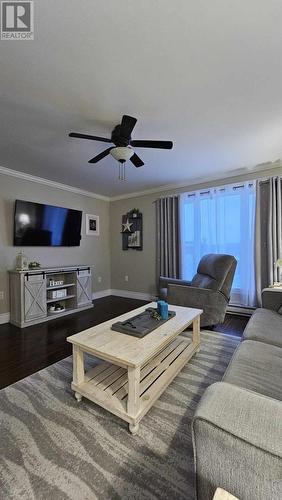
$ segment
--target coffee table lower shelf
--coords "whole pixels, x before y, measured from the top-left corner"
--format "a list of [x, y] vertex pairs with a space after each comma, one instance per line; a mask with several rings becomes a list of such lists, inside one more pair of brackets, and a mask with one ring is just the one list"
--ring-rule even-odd
[[[193, 342], [185, 337], [179, 336], [157, 354], [142, 367], [131, 367], [123, 368], [108, 362], [102, 362], [84, 374], [83, 379], [80, 383], [73, 381], [71, 386], [75, 393], [76, 400], [80, 401], [82, 396], [94, 402], [129, 423], [129, 429], [133, 435], [137, 433], [140, 420], [146, 413], [195, 352], [199, 351], [200, 344]], [[80, 364], [80, 373], [83, 362], [83, 349], [74, 346], [74, 361], [76, 365]]]

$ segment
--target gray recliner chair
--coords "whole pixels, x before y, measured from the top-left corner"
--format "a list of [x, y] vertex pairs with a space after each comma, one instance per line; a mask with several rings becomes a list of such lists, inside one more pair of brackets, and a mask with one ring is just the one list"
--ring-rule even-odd
[[202, 257], [197, 269], [197, 273], [193, 278], [191, 282], [178, 279], [173, 279], [160, 277], [159, 286], [159, 296], [170, 304], [195, 308], [203, 309], [203, 313], [201, 316], [201, 326], [213, 326], [224, 321], [227, 307], [230, 298], [230, 294], [237, 263], [236, 259], [232, 255], [209, 254]]

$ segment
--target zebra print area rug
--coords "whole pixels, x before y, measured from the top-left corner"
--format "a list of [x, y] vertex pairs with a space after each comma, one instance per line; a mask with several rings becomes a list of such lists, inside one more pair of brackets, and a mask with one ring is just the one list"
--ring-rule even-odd
[[114, 499], [131, 500], [166, 499], [189, 500], [194, 498], [193, 453], [191, 439], [191, 420], [198, 402], [207, 386], [221, 379], [239, 339], [214, 332], [202, 332], [202, 350], [189, 362], [142, 420], [138, 435], [133, 436], [128, 432], [126, 423], [87, 400], [77, 403], [70, 388], [72, 373], [72, 358], [70, 357], [0, 391], [0, 466], [1, 500], [75, 500]]

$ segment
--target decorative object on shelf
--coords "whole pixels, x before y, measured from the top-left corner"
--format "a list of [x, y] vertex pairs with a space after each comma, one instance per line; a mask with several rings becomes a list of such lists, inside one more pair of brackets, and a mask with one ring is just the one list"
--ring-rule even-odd
[[24, 253], [23, 252], [19, 252], [17, 255], [16, 260], [16, 269], [17, 271], [21, 271], [28, 270], [28, 260]]
[[99, 235], [99, 216], [95, 215], [86, 214], [86, 235], [97, 236]]
[[123, 229], [122, 231], [125, 232], [131, 232], [131, 227], [133, 224], [134, 223], [130, 223], [128, 218], [125, 223], [122, 223]]
[[139, 217], [138, 216], [140, 212], [139, 211], [139, 209], [133, 208], [130, 213], [131, 213], [133, 218]]
[[67, 296], [67, 289], [65, 288], [57, 290], [53, 290], [49, 292], [50, 296], [50, 300], [51, 299], [63, 298]]
[[39, 262], [35, 261], [31, 261], [28, 266], [30, 270], [31, 269], [40, 269], [41, 266]]
[[141, 250], [143, 249], [143, 229], [142, 214], [138, 211], [140, 210], [135, 208], [122, 216], [122, 249], [126, 250], [130, 249]]
[[56, 281], [52, 279], [49, 280], [49, 285], [47, 286], [51, 287], [60, 286], [64, 285], [64, 284], [63, 280]]
[[52, 314], [56, 314], [64, 312], [66, 310], [64, 306], [62, 304], [58, 303], [56, 304], [51, 304], [48, 309], [48, 313]]

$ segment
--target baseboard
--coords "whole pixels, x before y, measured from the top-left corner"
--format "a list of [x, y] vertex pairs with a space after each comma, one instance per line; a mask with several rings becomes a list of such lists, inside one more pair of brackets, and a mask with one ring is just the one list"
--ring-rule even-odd
[[10, 313], [3, 313], [1, 314], [0, 315], [0, 324], [2, 324], [9, 323], [10, 319]]
[[92, 293], [92, 300], [98, 299], [101, 298], [112, 295], [111, 290], [112, 289], [105, 289], [107, 290], [103, 290], [95, 292]]
[[144, 293], [126, 290], [112, 289], [111, 291], [111, 295], [114, 295], [127, 298], [132, 298], [141, 300], [145, 300], [149, 301], [154, 300], [155, 297], [153, 297], [148, 293]]
[[92, 298], [93, 300], [104, 297], [108, 296], [113, 295], [126, 298], [132, 298], [141, 300], [145, 300], [152, 301], [156, 298], [147, 293], [144, 293], [126, 290], [114, 289], [106, 289], [108, 290], [104, 290], [92, 293]]

